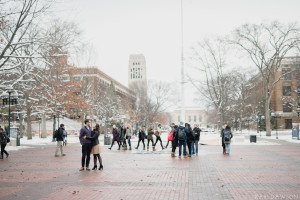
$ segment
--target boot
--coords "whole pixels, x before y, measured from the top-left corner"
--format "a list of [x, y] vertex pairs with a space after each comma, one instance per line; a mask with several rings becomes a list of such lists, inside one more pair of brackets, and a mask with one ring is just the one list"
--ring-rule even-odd
[[155, 150], [155, 146], [152, 146], [153, 150], [154, 152]]
[[149, 146], [147, 146], [147, 151], [149, 151]]
[[224, 147], [223, 149], [223, 155], [227, 154], [226, 153], [226, 151]]
[[171, 157], [174, 157], [172, 158], [176, 157], [175, 154], [175, 152], [171, 152]]
[[103, 165], [100, 165], [99, 170], [103, 170]]
[[129, 150], [132, 150], [130, 145]]
[[93, 165], [95, 166], [91, 169], [93, 170], [96, 170], [97, 169], [97, 165]]
[[134, 148], [137, 149], [138, 149], [138, 147]]

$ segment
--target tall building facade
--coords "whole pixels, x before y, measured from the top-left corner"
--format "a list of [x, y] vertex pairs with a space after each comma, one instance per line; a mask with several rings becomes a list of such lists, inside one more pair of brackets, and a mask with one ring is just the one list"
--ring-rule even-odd
[[128, 75], [128, 85], [130, 89], [136, 92], [138, 92], [138, 90], [140, 90], [144, 93], [145, 92], [146, 94], [147, 90], [147, 80], [146, 61], [145, 56], [142, 54], [133, 54], [129, 56]]

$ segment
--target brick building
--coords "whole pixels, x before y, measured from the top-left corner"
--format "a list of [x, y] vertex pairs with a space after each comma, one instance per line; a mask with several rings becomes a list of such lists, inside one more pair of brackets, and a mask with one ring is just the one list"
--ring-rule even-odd
[[[300, 57], [287, 57], [282, 60], [281, 66], [276, 74], [276, 80], [278, 80], [275, 86], [274, 91], [271, 98], [271, 111], [277, 115], [282, 117], [277, 118], [277, 125], [278, 129], [292, 129], [292, 123], [299, 122], [296, 110], [300, 102]], [[249, 82], [248, 96], [247, 103], [248, 106], [246, 110], [245, 116], [256, 116], [259, 112], [264, 115], [264, 111], [262, 108], [264, 103], [264, 99], [265, 89], [263, 80], [260, 74], [256, 74]], [[253, 122], [251, 127], [253, 128], [257, 125]], [[269, 81], [272, 83], [274, 81]]]

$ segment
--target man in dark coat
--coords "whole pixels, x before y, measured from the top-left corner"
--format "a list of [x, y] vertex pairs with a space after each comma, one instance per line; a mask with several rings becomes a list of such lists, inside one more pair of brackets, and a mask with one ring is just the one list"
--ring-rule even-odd
[[80, 171], [83, 171], [85, 166], [87, 171], [90, 171], [89, 167], [90, 157], [92, 147], [92, 143], [91, 140], [85, 139], [84, 140], [84, 136], [89, 137], [91, 137], [91, 132], [92, 130], [90, 126], [90, 121], [87, 119], [84, 121], [85, 125], [82, 129], [81, 127], [79, 139], [82, 146], [82, 156], [81, 163], [82, 167], [81, 167]]
[[63, 156], [67, 155], [63, 153], [63, 134], [65, 129], [64, 128], [64, 124], [61, 124], [59, 128], [54, 135], [54, 138], [56, 138], [57, 144], [55, 155], [55, 157], [56, 157], [60, 156], [58, 154], [59, 149], [60, 149], [62, 157]]
[[7, 139], [8, 137], [5, 132], [4, 132], [2, 128], [0, 128], [0, 137], [1, 151], [1, 155], [0, 159], [3, 159], [3, 153], [7, 154], [6, 155], [6, 159], [9, 155], [6, 151], [5, 148], [7, 143]]

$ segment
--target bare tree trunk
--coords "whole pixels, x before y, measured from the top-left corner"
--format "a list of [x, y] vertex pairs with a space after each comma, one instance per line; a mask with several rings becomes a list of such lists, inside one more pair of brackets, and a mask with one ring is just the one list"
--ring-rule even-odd
[[19, 114], [20, 118], [20, 124], [19, 128], [20, 138], [24, 138], [23, 137], [25, 131], [24, 120], [23, 114]]
[[47, 137], [46, 122], [46, 116], [44, 112], [42, 115], [42, 138], [46, 138]]
[[268, 91], [266, 91], [266, 95], [265, 108], [265, 117], [266, 121], [265, 119], [266, 123], [266, 136], [271, 136], [271, 129], [270, 114], [270, 97], [268, 97]]
[[31, 108], [27, 108], [27, 138], [28, 140], [32, 139], [32, 130], [31, 115]]

